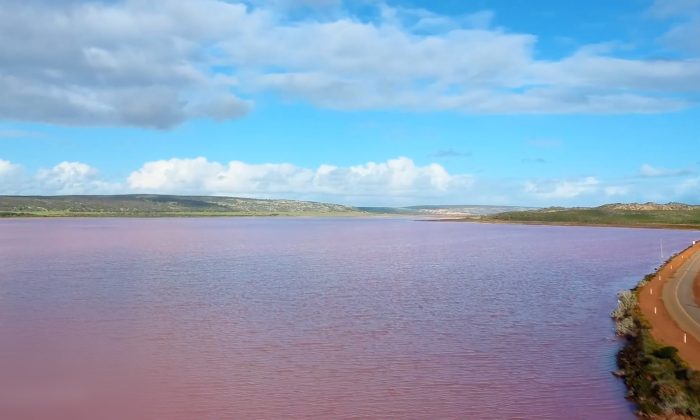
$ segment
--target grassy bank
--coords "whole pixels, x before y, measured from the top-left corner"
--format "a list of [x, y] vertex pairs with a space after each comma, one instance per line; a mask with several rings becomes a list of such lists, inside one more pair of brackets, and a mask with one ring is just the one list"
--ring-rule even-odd
[[700, 418], [700, 372], [690, 369], [678, 355], [678, 351], [675, 347], [663, 346], [652, 337], [650, 324], [642, 313], [638, 304], [639, 290], [657, 274], [650, 274], [644, 278], [636, 288], [631, 291], [623, 291], [618, 294], [618, 306], [612, 314], [616, 322], [616, 334], [626, 337], [626, 345], [618, 354], [617, 360], [620, 370], [615, 373], [623, 378], [629, 390], [628, 397], [637, 403], [640, 417], [657, 418]]
[[662, 205], [649, 204], [645, 205], [608, 205], [592, 208], [552, 208], [527, 211], [507, 212], [491, 216], [487, 219], [494, 221], [502, 222], [554, 224], [647, 227], [662, 227], [700, 229], [700, 206], [691, 206], [679, 204]]

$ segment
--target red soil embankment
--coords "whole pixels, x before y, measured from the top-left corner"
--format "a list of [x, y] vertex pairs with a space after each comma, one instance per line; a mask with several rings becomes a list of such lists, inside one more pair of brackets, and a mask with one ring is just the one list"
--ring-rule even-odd
[[693, 291], [694, 293], [694, 298], [697, 305], [700, 306], [700, 273], [698, 273], [698, 274], [694, 281]]
[[[687, 338], [687, 344], [683, 342], [684, 333], [672, 318], [666, 309], [662, 297], [662, 290], [669, 278], [678, 271], [681, 266], [695, 253], [700, 251], [700, 242], [679, 254], [659, 269], [652, 280], [639, 291], [639, 303], [642, 313], [650, 322], [652, 336], [660, 343], [678, 348], [679, 354], [688, 364], [693, 369], [700, 370], [700, 342], [688, 333]], [[700, 275], [695, 279], [694, 288], [696, 301], [700, 295]]]

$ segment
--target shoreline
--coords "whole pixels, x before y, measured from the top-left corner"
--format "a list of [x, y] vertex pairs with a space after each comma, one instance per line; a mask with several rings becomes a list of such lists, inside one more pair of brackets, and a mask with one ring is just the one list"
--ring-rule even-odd
[[[0, 212], [0, 220], [23, 219], [53, 219], [86, 218], [92, 219], [101, 218], [122, 218], [126, 219], [139, 218], [149, 219], [168, 218], [243, 218], [256, 217], [311, 218], [385, 218], [408, 219], [423, 222], [452, 222], [490, 224], [498, 225], [502, 224], [511, 225], [538, 226], [585, 227], [651, 229], [695, 230], [700, 231], [700, 224], [690, 224], [604, 223], [561, 222], [535, 221], [517, 221], [494, 219], [487, 217], [435, 217], [430, 215], [408, 214], [391, 214], [352, 212], [326, 212], [312, 213], [272, 212], [234, 212], [208, 213], [186, 212], [160, 213], [112, 213], [90, 212], [69, 214], [61, 212], [44, 214], [36, 213], [6, 213]], [[700, 303], [700, 286], [695, 294]]]
[[648, 224], [632, 223], [628, 224], [620, 223], [593, 223], [571, 222], [558, 222], [536, 221], [516, 221], [495, 219], [483, 218], [443, 218], [439, 219], [429, 219], [424, 221], [441, 222], [453, 222], [495, 224], [523, 225], [544, 226], [557, 226], [580, 227], [603, 227], [626, 228], [657, 229], [695, 230], [700, 231], [700, 225], [690, 224]]
[[[700, 242], [696, 242], [670, 258], [653, 273], [646, 276], [632, 289], [618, 293], [618, 308], [611, 314], [616, 322], [616, 334], [625, 338], [626, 343], [617, 355], [619, 370], [612, 373], [623, 379], [628, 389], [627, 398], [635, 402], [638, 408], [637, 416], [648, 418], [700, 418], [700, 342], [690, 333], [686, 334], [671, 315], [664, 300], [664, 286], [680, 271], [693, 255], [700, 252]], [[700, 275], [693, 277], [693, 287], [699, 287]]]

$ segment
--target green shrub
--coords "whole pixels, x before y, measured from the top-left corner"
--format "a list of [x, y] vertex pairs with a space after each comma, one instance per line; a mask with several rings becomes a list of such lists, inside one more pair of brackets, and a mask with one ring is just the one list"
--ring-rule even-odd
[[655, 351], [654, 354], [656, 357], [664, 359], [668, 359], [672, 360], [676, 359], [677, 353], [678, 353], [678, 349], [674, 347], [670, 346], [665, 346]]
[[689, 371], [688, 375], [687, 373], [688, 379], [688, 387], [693, 394], [696, 395], [700, 396], [700, 372], [696, 371]]

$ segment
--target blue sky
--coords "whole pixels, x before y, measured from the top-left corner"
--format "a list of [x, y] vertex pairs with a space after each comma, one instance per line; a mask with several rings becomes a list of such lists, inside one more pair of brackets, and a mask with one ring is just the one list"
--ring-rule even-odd
[[178, 1], [0, 1], [0, 144], [0, 194], [167, 193], [308, 199], [362, 205], [463, 204], [564, 205], [596, 205], [608, 202], [681, 201], [700, 204], [700, 0], [650, 0], [590, 1], [580, 5], [550, 0], [452, 1], [296, 0], [226, 2], [218, 0]]

